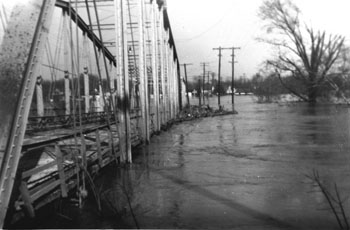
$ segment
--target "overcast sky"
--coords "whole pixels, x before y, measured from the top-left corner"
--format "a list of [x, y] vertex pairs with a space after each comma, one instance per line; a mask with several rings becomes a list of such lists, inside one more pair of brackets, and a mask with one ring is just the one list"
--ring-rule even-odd
[[[265, 35], [262, 28], [263, 24], [257, 16], [262, 0], [167, 0], [168, 6], [168, 11], [178, 54], [181, 63], [192, 63], [193, 65], [188, 67], [188, 75], [191, 76], [201, 74], [203, 70], [200, 66], [200, 62], [210, 62], [210, 71], [218, 72], [218, 51], [213, 50], [214, 47], [230, 47], [235, 46], [242, 48], [235, 51], [236, 55], [235, 76], [238, 77], [244, 74], [249, 77], [257, 72], [263, 60], [269, 57], [271, 48], [265, 44], [258, 42], [255, 38]], [[334, 34], [340, 34], [345, 36], [350, 40], [350, 0], [296, 0], [294, 1], [301, 10], [306, 22], [315, 28], [324, 29]], [[223, 76], [231, 76], [231, 50], [224, 50], [222, 60], [222, 69], [221, 71]]]

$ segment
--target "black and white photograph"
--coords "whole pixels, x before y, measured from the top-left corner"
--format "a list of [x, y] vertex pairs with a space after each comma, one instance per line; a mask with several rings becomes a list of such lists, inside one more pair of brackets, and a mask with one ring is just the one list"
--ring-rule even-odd
[[350, 230], [350, 0], [0, 0], [0, 229], [218, 229], [251, 230]]

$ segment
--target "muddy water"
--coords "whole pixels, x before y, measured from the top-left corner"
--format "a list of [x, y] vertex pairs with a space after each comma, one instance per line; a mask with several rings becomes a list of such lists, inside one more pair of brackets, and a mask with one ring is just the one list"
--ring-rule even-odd
[[[219, 117], [207, 118], [175, 125], [167, 132], [153, 138], [150, 145], [138, 149], [135, 153], [133, 165], [126, 168], [110, 168], [99, 180], [98, 187], [102, 190], [101, 195], [103, 202], [103, 216], [96, 218], [94, 201], [87, 201], [79, 216], [70, 227], [79, 228], [136, 228], [137, 224], [141, 228], [177, 228], [276, 229], [337, 229], [336, 219], [329, 210], [326, 200], [318, 188], [306, 175], [311, 175], [313, 170], [317, 170], [326, 186], [333, 192], [334, 182], [338, 185], [341, 197], [346, 198], [350, 190], [349, 121], [349, 109], [341, 106], [320, 105], [313, 107], [303, 104], [257, 104], [248, 96], [236, 97], [236, 109], [240, 114]], [[228, 108], [229, 97], [221, 99]], [[345, 200], [345, 206], [348, 210], [349, 203]]]

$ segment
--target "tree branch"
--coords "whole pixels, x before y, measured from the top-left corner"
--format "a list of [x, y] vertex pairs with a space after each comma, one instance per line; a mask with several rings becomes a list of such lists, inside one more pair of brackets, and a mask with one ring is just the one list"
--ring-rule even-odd
[[307, 102], [308, 100], [309, 102], [308, 98], [305, 97], [295, 91], [286, 85], [282, 79], [282, 78], [279, 72], [276, 69], [276, 73], [280, 81], [283, 86], [284, 87], [293, 94], [298, 97], [302, 99], [302, 100]]

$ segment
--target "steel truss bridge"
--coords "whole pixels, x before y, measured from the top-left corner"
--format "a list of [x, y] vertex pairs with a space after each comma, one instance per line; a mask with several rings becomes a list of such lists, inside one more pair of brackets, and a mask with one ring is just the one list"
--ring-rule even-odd
[[0, 162], [0, 227], [8, 226], [25, 216], [34, 217], [37, 210], [55, 199], [68, 196], [69, 192], [84, 190], [92, 176], [100, 169], [112, 162], [123, 163], [132, 163], [131, 150], [133, 146], [149, 142], [152, 134], [159, 131], [163, 125], [175, 118], [182, 106], [180, 72], [178, 58], [170, 25], [165, 1], [142, 0], [23, 0], [0, 3]]

